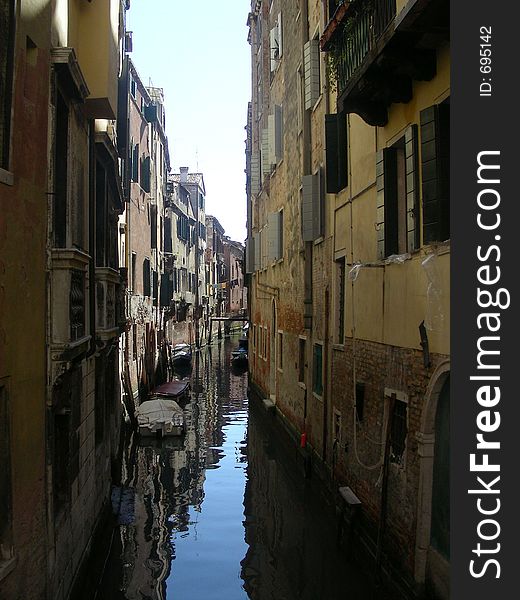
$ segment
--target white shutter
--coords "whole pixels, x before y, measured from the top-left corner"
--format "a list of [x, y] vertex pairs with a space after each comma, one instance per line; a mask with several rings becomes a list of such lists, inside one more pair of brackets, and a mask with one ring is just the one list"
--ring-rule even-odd
[[250, 173], [251, 181], [251, 194], [256, 196], [259, 192], [260, 186], [260, 164], [259, 155], [257, 151], [253, 151], [251, 158], [251, 175]]
[[268, 129], [262, 129], [261, 146], [261, 161], [262, 181], [265, 176], [270, 174], [271, 170], [271, 165], [269, 161], [269, 152], [268, 133]]
[[322, 200], [320, 175], [318, 173], [314, 175], [307, 175], [302, 178], [302, 235], [304, 241], [313, 241], [322, 235]]
[[282, 159], [283, 155], [283, 117], [282, 106], [278, 105], [274, 105], [274, 128], [275, 132], [274, 147], [274, 151], [277, 163]]
[[268, 116], [268, 162], [271, 170], [273, 164], [275, 167], [277, 163], [276, 146], [276, 134], [275, 127], [276, 123], [274, 114]]
[[280, 259], [280, 235], [279, 237], [280, 229], [280, 212], [276, 212], [274, 213], [270, 213], [268, 217], [268, 258], [270, 262]]
[[319, 44], [319, 40], [309, 40], [304, 47], [304, 75], [305, 109], [312, 109], [320, 95], [320, 67]]
[[254, 271], [257, 271], [261, 269], [261, 236], [259, 232], [253, 234], [253, 238], [254, 258]]
[[255, 240], [254, 237], [248, 237], [246, 241], [246, 273], [253, 273], [255, 270], [255, 248], [254, 244]]
[[278, 53], [278, 59], [281, 59], [283, 52], [283, 46], [282, 25], [282, 12], [278, 13], [277, 31]]

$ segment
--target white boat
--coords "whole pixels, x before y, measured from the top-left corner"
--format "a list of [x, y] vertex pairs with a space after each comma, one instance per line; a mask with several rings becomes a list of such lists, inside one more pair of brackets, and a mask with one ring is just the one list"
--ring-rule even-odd
[[157, 437], [174, 436], [178, 436], [183, 434], [185, 430], [185, 421], [184, 412], [175, 401], [162, 398], [157, 398], [143, 402], [137, 409], [136, 414], [140, 436], [153, 436]]

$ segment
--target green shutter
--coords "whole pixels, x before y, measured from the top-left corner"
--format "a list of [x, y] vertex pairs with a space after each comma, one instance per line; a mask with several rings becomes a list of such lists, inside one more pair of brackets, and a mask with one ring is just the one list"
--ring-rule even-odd
[[338, 166], [338, 137], [337, 114], [327, 114], [325, 117], [325, 132], [326, 154], [326, 189], [327, 193], [338, 193], [340, 189], [339, 184], [338, 175], [339, 171]]
[[449, 105], [434, 105], [420, 112], [422, 188], [423, 236], [425, 244], [437, 241], [442, 241], [449, 238]]
[[347, 158], [347, 138], [346, 115], [343, 113], [325, 115], [326, 158], [326, 189], [327, 193], [337, 193], [346, 187], [348, 183]]
[[386, 148], [376, 153], [376, 176], [377, 198], [377, 214], [376, 218], [377, 230], [377, 258], [381, 259], [398, 252], [398, 223], [397, 200], [396, 194], [397, 190], [397, 154], [395, 148]]
[[419, 188], [418, 173], [418, 128], [415, 124], [408, 127], [405, 134], [406, 183], [407, 239], [407, 248], [410, 253], [419, 247], [419, 235], [418, 218], [419, 214], [418, 207]]

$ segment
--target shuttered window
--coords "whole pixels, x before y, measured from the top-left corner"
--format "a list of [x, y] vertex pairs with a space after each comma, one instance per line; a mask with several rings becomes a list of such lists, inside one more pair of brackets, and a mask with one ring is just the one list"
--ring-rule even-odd
[[157, 248], [157, 205], [150, 205], [150, 240], [151, 248]]
[[279, 105], [275, 105], [274, 110], [272, 115], [268, 115], [268, 157], [269, 171], [273, 165], [276, 166], [283, 156], [283, 128], [282, 107]]
[[150, 269], [150, 261], [147, 257], [143, 262], [143, 295], [149, 297], [151, 294], [150, 276], [151, 278]]
[[320, 96], [320, 58], [319, 41], [315, 39], [307, 42], [304, 47], [304, 84], [305, 106], [306, 110], [313, 108]]
[[422, 191], [423, 241], [426, 244], [437, 241], [443, 241], [450, 238], [450, 228], [449, 173], [449, 125], [450, 119], [449, 104], [444, 104], [432, 106], [420, 112], [421, 150]]
[[139, 182], [139, 143], [133, 146], [131, 158], [131, 180], [135, 182]]
[[150, 171], [151, 165], [149, 156], [145, 156], [147, 157], [143, 157], [141, 164], [141, 187], [145, 192], [149, 193], [151, 190], [150, 183], [151, 175]]
[[344, 113], [325, 115], [326, 156], [326, 189], [327, 193], [337, 193], [346, 187], [348, 183], [347, 158], [347, 137], [346, 114]]
[[320, 237], [323, 233], [323, 197], [320, 171], [313, 175], [307, 175], [302, 178], [302, 235], [304, 241], [314, 241]]
[[269, 214], [267, 232], [268, 257], [269, 261], [274, 261], [283, 258], [283, 210]]
[[377, 238], [377, 254], [379, 260], [391, 255], [411, 252], [419, 246], [417, 221], [418, 217], [418, 177], [417, 154], [417, 125], [412, 125], [407, 130], [404, 137], [400, 139], [390, 147], [379, 151], [376, 156], [377, 212], [376, 220]]

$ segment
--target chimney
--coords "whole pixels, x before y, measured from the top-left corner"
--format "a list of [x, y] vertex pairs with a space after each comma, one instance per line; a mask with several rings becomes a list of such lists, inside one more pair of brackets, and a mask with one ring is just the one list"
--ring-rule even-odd
[[185, 183], [187, 182], [187, 178], [189, 167], [180, 167], [180, 183]]

